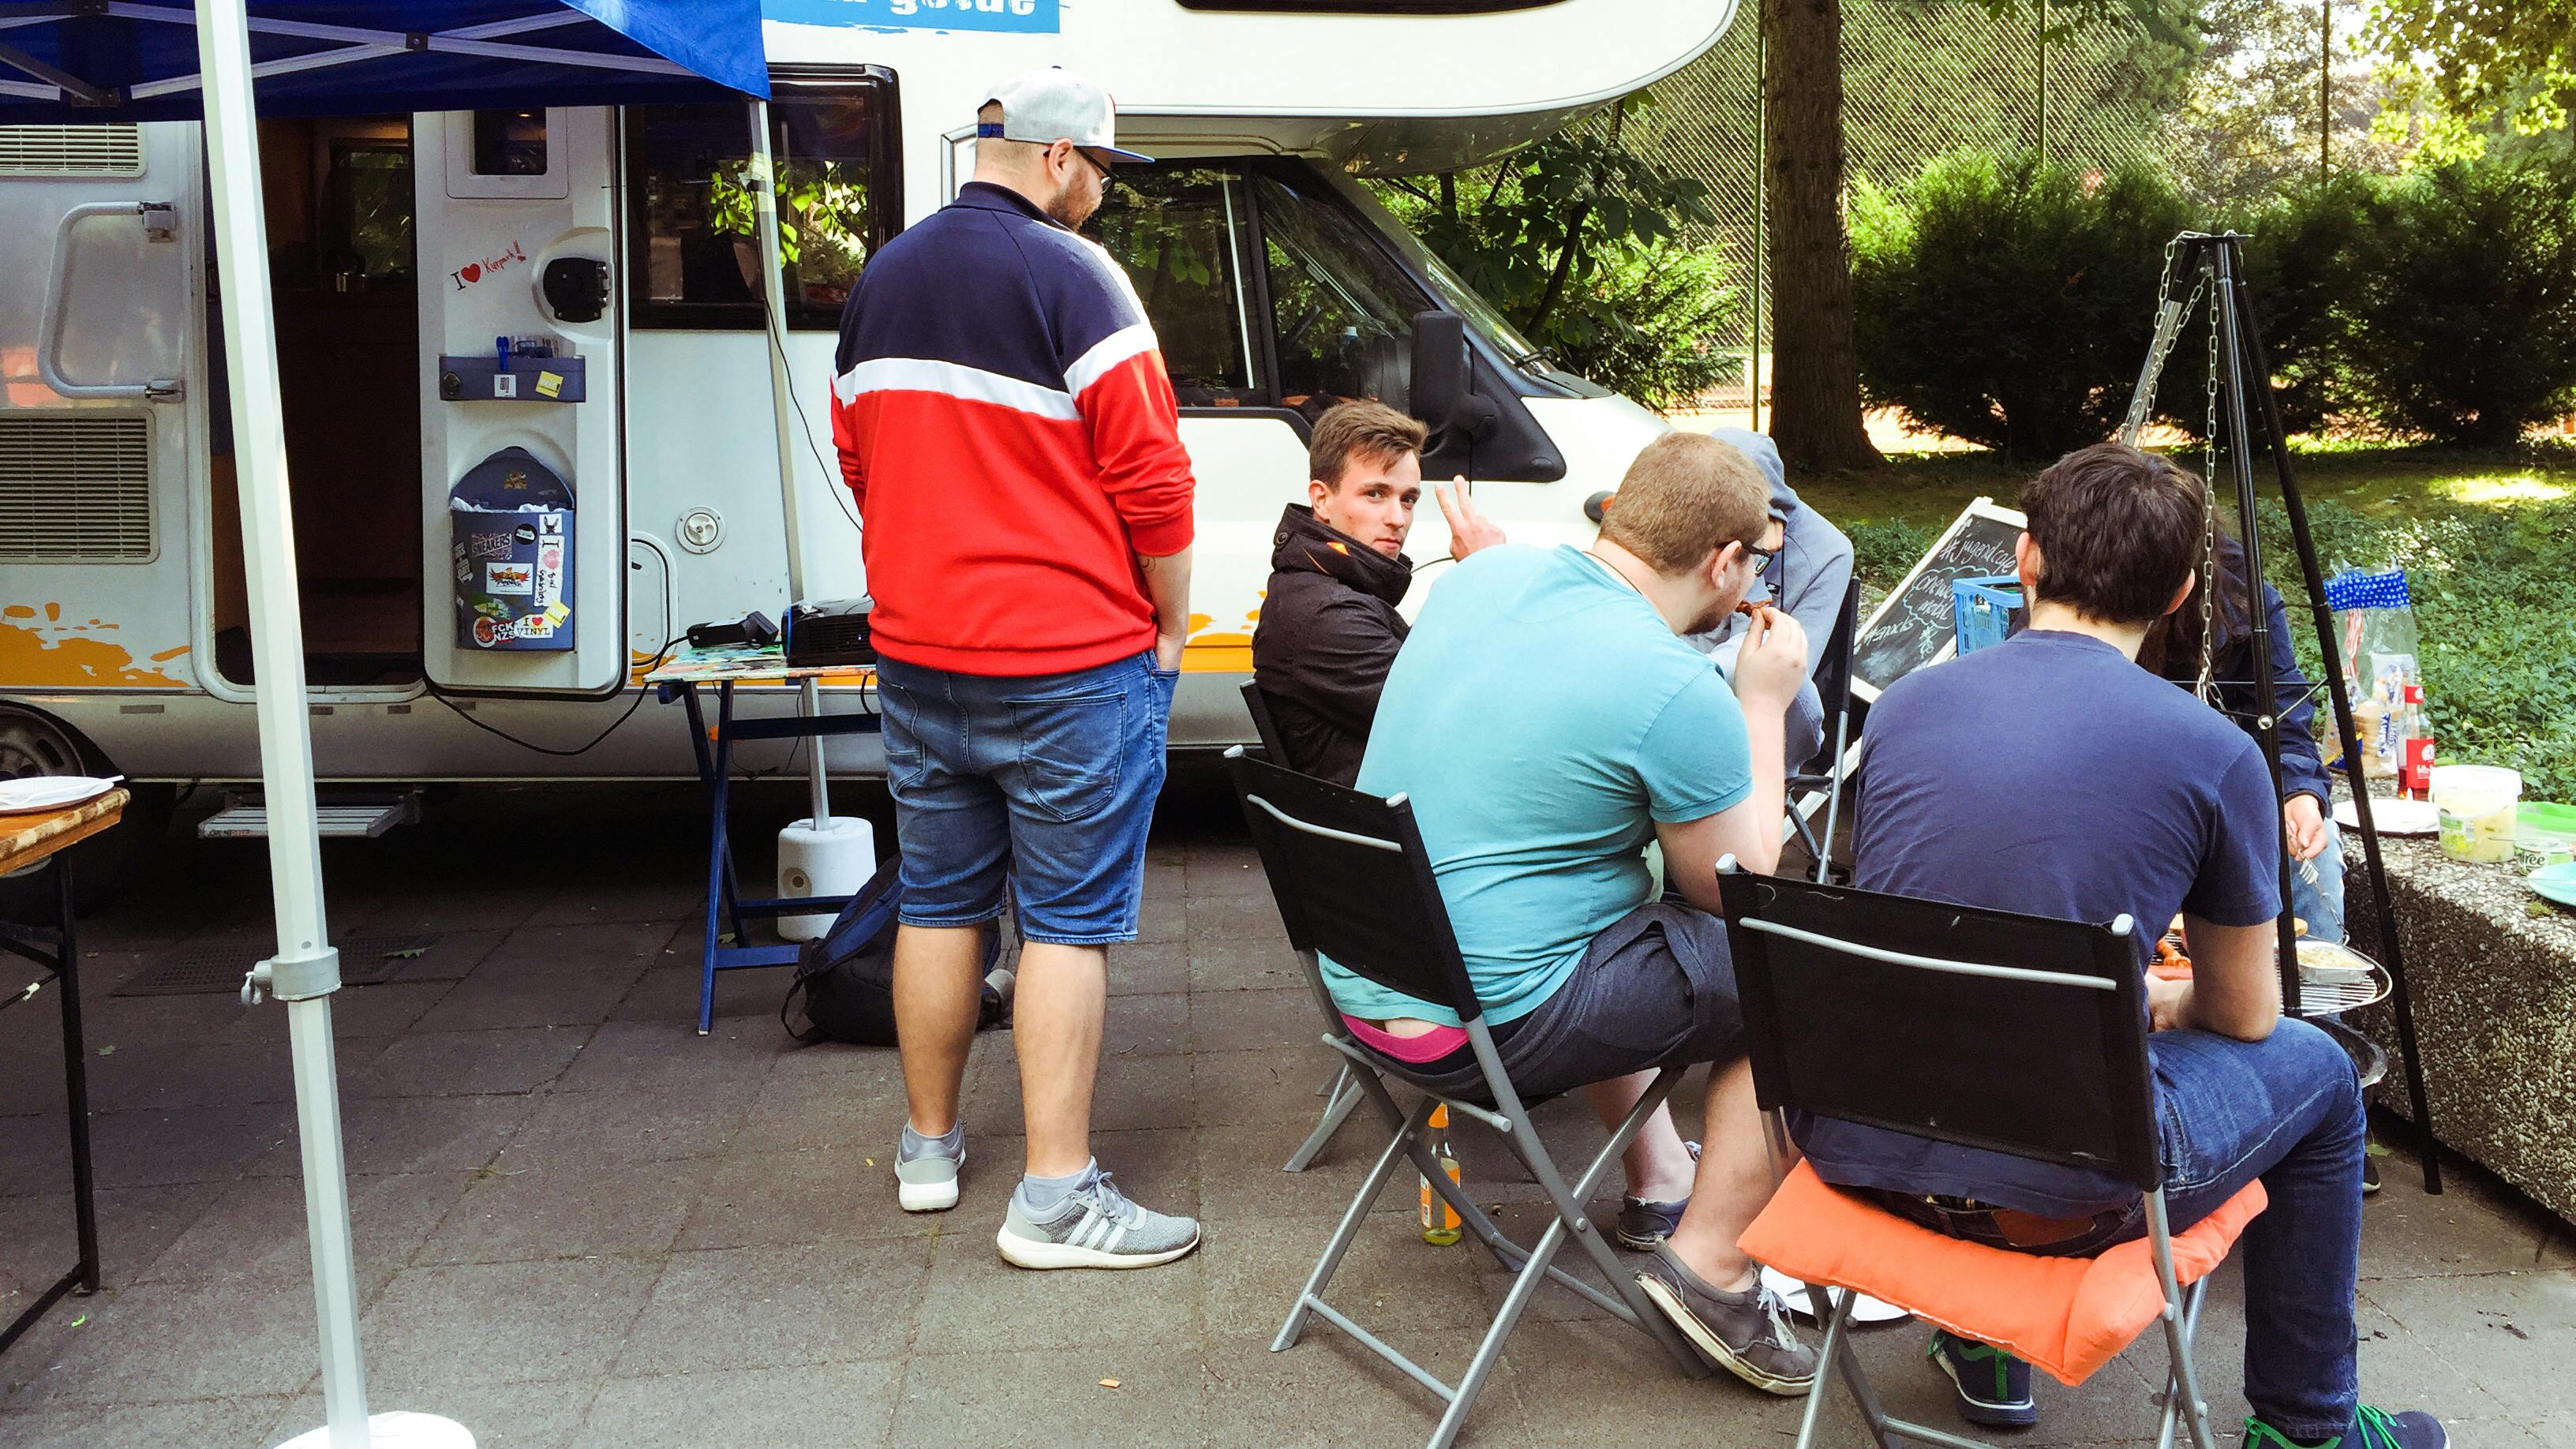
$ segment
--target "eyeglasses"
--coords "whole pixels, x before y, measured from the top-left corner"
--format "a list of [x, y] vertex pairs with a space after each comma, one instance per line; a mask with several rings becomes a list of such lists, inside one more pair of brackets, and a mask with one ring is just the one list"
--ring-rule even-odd
[[1745, 543], [1743, 546], [1746, 558], [1754, 561], [1754, 572], [1757, 576], [1766, 572], [1782, 552], [1782, 548], [1764, 549]]
[[1098, 173], [1102, 185], [1105, 189], [1110, 182], [1112, 173], [1110, 166], [1094, 158], [1090, 153], [1079, 146], [1073, 146], [1070, 153], [1080, 158]]

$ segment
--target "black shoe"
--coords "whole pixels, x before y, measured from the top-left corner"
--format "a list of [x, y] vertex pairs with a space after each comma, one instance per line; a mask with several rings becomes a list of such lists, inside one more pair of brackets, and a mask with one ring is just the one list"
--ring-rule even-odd
[[2392, 1415], [2367, 1404], [2357, 1408], [2355, 1423], [2345, 1434], [2308, 1446], [2283, 1434], [2258, 1417], [2247, 1419], [2243, 1449], [2446, 1449], [2449, 1443], [2445, 1427], [2428, 1412], [2410, 1411]]
[[1926, 1354], [1955, 1384], [1959, 1415], [1970, 1424], [1999, 1428], [2028, 1428], [2037, 1422], [2030, 1364], [2001, 1349], [1962, 1339], [1936, 1328]]

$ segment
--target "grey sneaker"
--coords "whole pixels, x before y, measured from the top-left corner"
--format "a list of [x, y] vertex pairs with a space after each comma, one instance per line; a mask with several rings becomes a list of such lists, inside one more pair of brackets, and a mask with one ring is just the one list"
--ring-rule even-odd
[[1818, 1374], [1818, 1354], [1800, 1343], [1789, 1324], [1787, 1304], [1758, 1281], [1751, 1288], [1724, 1293], [1706, 1283], [1663, 1246], [1658, 1246], [1656, 1270], [1637, 1275], [1640, 1286], [1681, 1332], [1714, 1363], [1761, 1390], [1783, 1396], [1800, 1396], [1812, 1391]]
[[930, 1139], [923, 1154], [906, 1161], [899, 1144], [896, 1169], [900, 1207], [906, 1212], [931, 1212], [952, 1209], [959, 1200], [959, 1177], [965, 1155], [962, 1134], [954, 1157], [940, 1151], [936, 1139]]
[[1199, 1227], [1194, 1219], [1158, 1213], [1131, 1202], [1115, 1186], [1106, 1170], [1072, 1193], [1043, 1222], [1030, 1216], [1017, 1189], [1011, 1196], [996, 1243], [1003, 1258], [1016, 1266], [1032, 1269], [1089, 1268], [1126, 1269], [1155, 1266], [1181, 1258], [1199, 1246]]
[[[1688, 1198], [1670, 1202], [1651, 1201], [1624, 1196], [1614, 1229], [1614, 1238], [1624, 1248], [1640, 1253], [1651, 1252], [1675, 1230], [1688, 1204]], [[1685, 1142], [1694, 1164], [1698, 1160], [1701, 1149], [1699, 1142]]]

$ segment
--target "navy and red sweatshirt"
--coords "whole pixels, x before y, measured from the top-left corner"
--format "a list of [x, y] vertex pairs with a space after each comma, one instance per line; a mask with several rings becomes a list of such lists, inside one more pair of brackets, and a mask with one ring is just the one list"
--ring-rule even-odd
[[875, 645], [900, 662], [985, 676], [1027, 676], [1092, 668], [1152, 648], [1157, 624], [1135, 557], [1177, 554], [1192, 542], [1194, 481], [1159, 345], [1131, 282], [1107, 253], [1003, 186], [969, 182], [954, 202], [893, 238], [870, 259], [843, 313], [832, 425], [844, 479], [859, 506]]

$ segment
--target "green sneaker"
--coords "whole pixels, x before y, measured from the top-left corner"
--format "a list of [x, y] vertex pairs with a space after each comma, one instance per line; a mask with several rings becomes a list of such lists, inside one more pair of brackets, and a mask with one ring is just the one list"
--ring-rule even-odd
[[2448, 1437], [2444, 1426], [2430, 1414], [2420, 1411], [2408, 1411], [2393, 1415], [2369, 1405], [2358, 1406], [2353, 1427], [2344, 1434], [2311, 1443], [2292, 1439], [2258, 1417], [2247, 1419], [2243, 1449], [2447, 1449]]

